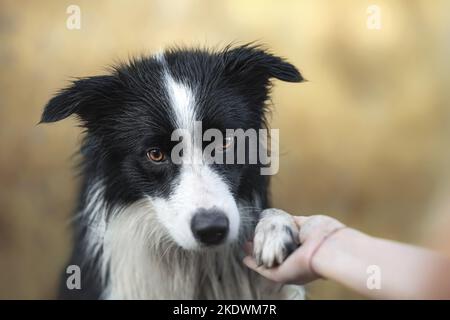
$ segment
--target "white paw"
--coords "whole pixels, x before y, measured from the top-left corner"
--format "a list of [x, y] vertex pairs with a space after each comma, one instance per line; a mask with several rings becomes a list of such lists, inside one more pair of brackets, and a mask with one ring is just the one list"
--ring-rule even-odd
[[281, 263], [298, 247], [299, 243], [298, 228], [295, 222], [291, 216], [285, 212], [279, 209], [270, 208], [265, 210], [261, 213], [261, 217], [256, 227], [253, 245], [253, 253], [257, 264], [270, 268]]

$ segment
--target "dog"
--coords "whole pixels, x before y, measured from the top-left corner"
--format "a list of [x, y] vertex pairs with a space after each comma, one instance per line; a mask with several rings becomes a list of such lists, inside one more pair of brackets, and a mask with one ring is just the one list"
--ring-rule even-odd
[[[217, 50], [175, 47], [152, 56], [144, 56], [112, 67], [108, 74], [77, 79], [50, 99], [43, 111], [40, 123], [50, 123], [75, 115], [86, 132], [80, 150], [81, 190], [74, 218], [74, 248], [69, 264], [79, 266], [81, 271], [81, 290], [68, 290], [64, 276], [61, 282], [60, 299], [303, 299], [303, 287], [276, 284], [263, 278], [243, 265], [243, 244], [254, 238], [253, 253], [260, 265], [271, 267], [282, 262], [298, 245], [298, 229], [291, 216], [281, 210], [270, 208], [268, 195], [269, 177], [261, 174], [262, 162], [229, 164], [205, 163], [195, 165], [183, 160], [197, 148], [202, 150], [204, 145], [184, 146], [178, 163], [173, 162], [171, 150], [176, 146], [171, 134], [179, 128], [192, 133], [194, 122], [201, 122], [203, 129], [253, 129], [258, 130], [268, 128], [266, 117], [273, 79], [300, 83], [304, 78], [293, 65], [258, 45], [246, 44]], [[216, 144], [215, 153], [223, 155], [233, 148], [234, 137], [227, 136]]]

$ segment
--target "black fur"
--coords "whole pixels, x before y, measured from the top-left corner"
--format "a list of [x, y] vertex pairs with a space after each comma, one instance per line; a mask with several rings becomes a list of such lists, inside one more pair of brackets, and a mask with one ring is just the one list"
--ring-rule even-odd
[[[81, 147], [83, 183], [78, 208], [79, 212], [84, 209], [88, 186], [101, 176], [105, 181], [105, 200], [112, 205], [127, 205], [147, 195], [162, 197], [169, 196], [180, 168], [171, 162], [152, 164], [146, 158], [146, 151], [156, 145], [169, 153], [174, 144], [169, 138], [175, 127], [172, 120], [172, 112], [162, 82], [164, 67], [155, 57], [143, 57], [115, 67], [110, 74], [79, 79], [60, 92], [48, 102], [42, 115], [41, 123], [58, 121], [75, 114], [87, 132]], [[175, 79], [191, 84], [197, 88], [199, 117], [203, 124], [203, 129], [216, 128], [223, 130], [227, 128], [257, 129], [266, 127], [265, 117], [272, 78], [298, 83], [304, 79], [294, 66], [256, 46], [245, 45], [238, 47], [228, 47], [218, 52], [196, 49], [172, 49], [165, 52], [164, 57], [168, 68]], [[99, 298], [102, 285], [97, 269], [96, 258], [85, 251], [84, 236], [87, 227], [86, 222], [75, 219], [74, 251], [70, 263], [82, 266], [82, 290], [66, 290], [65, 275], [61, 285], [61, 298]], [[252, 165], [214, 165], [215, 169], [228, 183], [236, 199], [252, 199], [255, 193], [261, 197], [263, 209], [268, 206], [268, 178], [259, 174], [260, 164]]]

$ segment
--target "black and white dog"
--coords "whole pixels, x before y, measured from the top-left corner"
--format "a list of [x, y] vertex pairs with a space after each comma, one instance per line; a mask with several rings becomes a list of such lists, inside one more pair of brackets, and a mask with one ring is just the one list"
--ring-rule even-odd
[[[272, 78], [298, 83], [304, 79], [293, 65], [257, 46], [245, 45], [217, 51], [198, 49], [172, 49], [151, 57], [140, 58], [114, 68], [109, 75], [89, 77], [77, 80], [50, 100], [43, 113], [41, 123], [54, 122], [75, 114], [87, 132], [81, 147], [83, 184], [75, 219], [75, 245], [70, 263], [81, 267], [81, 290], [68, 290], [62, 280], [62, 298], [101, 299], [268, 299], [303, 298], [302, 287], [276, 285], [246, 268], [242, 263], [244, 241], [254, 238], [254, 254], [259, 263], [269, 267], [282, 262], [297, 245], [298, 231], [291, 217], [282, 211], [268, 208], [268, 175], [260, 175], [261, 163], [192, 163], [188, 161], [173, 161], [171, 152], [175, 145], [171, 134], [177, 129], [193, 131], [194, 123], [201, 121], [203, 131], [214, 127], [224, 133], [226, 129], [264, 129]], [[234, 137], [225, 136], [214, 151], [224, 155], [233, 147]], [[186, 146], [180, 154], [182, 159], [204, 148], [204, 144]]]

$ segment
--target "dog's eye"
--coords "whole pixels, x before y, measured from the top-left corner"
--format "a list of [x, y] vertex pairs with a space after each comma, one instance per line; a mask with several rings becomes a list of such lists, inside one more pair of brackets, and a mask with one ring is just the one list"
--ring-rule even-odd
[[160, 162], [164, 161], [166, 157], [165, 156], [164, 152], [162, 151], [158, 148], [152, 148], [147, 151], [146, 155], [148, 159], [154, 162]]
[[218, 147], [218, 151], [224, 151], [232, 146], [234, 141], [234, 137], [232, 136], [226, 136], [224, 140], [222, 145]]

